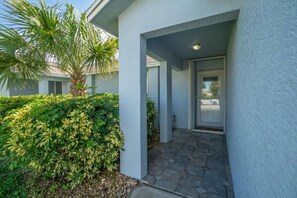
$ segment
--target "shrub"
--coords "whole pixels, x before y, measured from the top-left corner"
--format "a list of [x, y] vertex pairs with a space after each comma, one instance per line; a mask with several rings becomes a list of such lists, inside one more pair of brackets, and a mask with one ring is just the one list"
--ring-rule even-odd
[[[0, 96], [0, 154], [3, 154], [3, 149], [5, 142], [6, 142], [9, 135], [9, 131], [7, 127], [8, 119], [5, 122], [4, 119], [7, 115], [12, 113], [21, 108], [25, 105], [32, 102], [45, 97], [46, 96], [40, 95], [33, 95], [31, 96], [22, 96], [4, 97]], [[0, 159], [1, 161], [1, 156]]]
[[34, 95], [32, 96], [25, 96], [3, 97], [0, 96], [0, 179], [1, 183], [0, 188], [0, 197], [26, 197], [26, 182], [28, 182], [26, 176], [27, 170], [19, 168], [10, 171], [9, 165], [11, 164], [12, 159], [5, 155], [4, 151], [4, 147], [10, 135], [8, 127], [9, 119], [3, 120], [7, 115], [11, 114], [21, 108], [25, 105], [37, 100], [46, 97], [41, 95]]
[[[44, 176], [47, 178], [58, 178], [64, 180], [74, 186], [79, 183], [85, 178], [90, 178], [97, 174], [102, 169], [112, 170], [116, 168], [119, 156], [119, 152], [124, 142], [124, 138], [119, 126], [119, 99], [118, 95], [108, 94], [100, 94], [86, 98], [66, 96], [42, 96], [16, 97], [9, 101], [9, 98], [0, 98], [0, 104], [8, 104], [7, 107], [1, 107], [1, 111], [6, 113], [2, 125], [5, 126], [5, 130], [0, 131], [0, 145], [3, 144], [7, 155], [6, 161], [11, 161], [10, 168], [20, 170], [28, 170], [32, 172], [37, 176]], [[154, 103], [148, 98], [147, 107], [147, 112], [148, 142], [152, 142], [156, 132], [154, 125], [156, 115]]]
[[5, 159], [0, 159], [0, 179], [1, 183], [0, 188], [0, 197], [27, 197], [26, 188], [26, 183], [28, 182], [26, 176], [26, 171], [21, 169], [11, 170], [10, 171], [9, 166], [10, 162]]
[[150, 147], [153, 143], [157, 133], [158, 132], [155, 127], [156, 113], [155, 105], [153, 101], [151, 99], [147, 99], [147, 135], [148, 147]]
[[61, 96], [59, 97], [50, 96], [27, 105], [20, 109], [15, 113], [8, 116], [4, 119], [10, 119], [9, 125], [11, 133], [6, 145], [13, 160], [11, 168], [21, 167], [30, 169], [38, 175], [42, 175], [51, 178], [55, 178], [59, 177], [64, 178], [73, 186], [80, 182], [85, 178], [89, 178], [95, 175], [102, 169], [112, 170], [116, 168], [116, 164], [120, 150], [123, 144], [124, 139], [119, 127], [118, 104], [118, 96], [107, 94], [86, 98], [73, 98]]
[[36, 99], [41, 99], [45, 97], [46, 96], [40, 95], [33, 95], [31, 96], [20, 96], [6, 97], [0, 96], [0, 118], [3, 118], [12, 110], [18, 109], [29, 103], [38, 100]]

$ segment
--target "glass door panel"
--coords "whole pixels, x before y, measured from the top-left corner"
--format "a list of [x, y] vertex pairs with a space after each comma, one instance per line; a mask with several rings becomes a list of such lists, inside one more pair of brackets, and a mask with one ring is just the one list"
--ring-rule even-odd
[[221, 99], [222, 91], [222, 83], [221, 76], [222, 78], [221, 72], [215, 72], [198, 72], [197, 77], [198, 75], [197, 82], [197, 109], [197, 126], [214, 127], [219, 127], [223, 126], [223, 119], [222, 107], [223, 103]]

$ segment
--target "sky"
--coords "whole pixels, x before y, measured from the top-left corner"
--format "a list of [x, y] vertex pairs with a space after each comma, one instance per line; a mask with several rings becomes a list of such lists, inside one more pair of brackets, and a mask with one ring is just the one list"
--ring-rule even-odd
[[[77, 10], [81, 12], [83, 12], [87, 10], [88, 8], [95, 0], [45, 0], [48, 5], [54, 5], [56, 3], [67, 3], [65, 2], [72, 4], [75, 8]], [[0, 13], [4, 12], [2, 10], [4, 6], [3, 7], [4, 1], [5, 0], [0, 0]], [[34, 3], [38, 3], [38, 0], [29, 0], [29, 2]], [[2, 22], [0, 18], [0, 23]]]
[[[50, 5], [54, 4], [58, 2], [59, 3], [68, 3], [72, 4], [75, 8], [81, 12], [83, 12], [87, 10], [88, 8], [95, 0], [46, 0], [46, 2]], [[32, 2], [37, 2], [39, 1], [33, 0], [29, 0]], [[2, 0], [0, 0], [0, 1], [4, 1]]]

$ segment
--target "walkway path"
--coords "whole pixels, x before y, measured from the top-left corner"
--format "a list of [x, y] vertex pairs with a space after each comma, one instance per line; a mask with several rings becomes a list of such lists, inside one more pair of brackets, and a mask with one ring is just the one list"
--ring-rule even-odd
[[149, 151], [148, 158], [148, 174], [144, 179], [144, 181], [159, 188], [164, 189], [181, 194], [182, 195], [197, 198], [222, 198], [233, 197], [232, 181], [230, 175], [228, 158], [226, 145], [225, 136], [221, 135], [194, 132], [183, 129], [178, 129], [173, 132], [173, 139], [168, 144], [160, 143], [151, 150]]

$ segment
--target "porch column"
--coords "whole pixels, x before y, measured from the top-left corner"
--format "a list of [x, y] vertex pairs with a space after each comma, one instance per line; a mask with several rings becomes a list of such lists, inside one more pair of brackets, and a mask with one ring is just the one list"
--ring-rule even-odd
[[172, 137], [172, 67], [168, 62], [164, 61], [165, 62], [161, 62], [160, 67], [160, 142], [166, 143], [170, 141]]
[[124, 174], [141, 180], [147, 173], [147, 127], [146, 104], [146, 40], [139, 35], [131, 35], [129, 32], [129, 35], [120, 34], [119, 42], [119, 75], [120, 117], [120, 126], [125, 138], [125, 143], [120, 158], [120, 171]]

